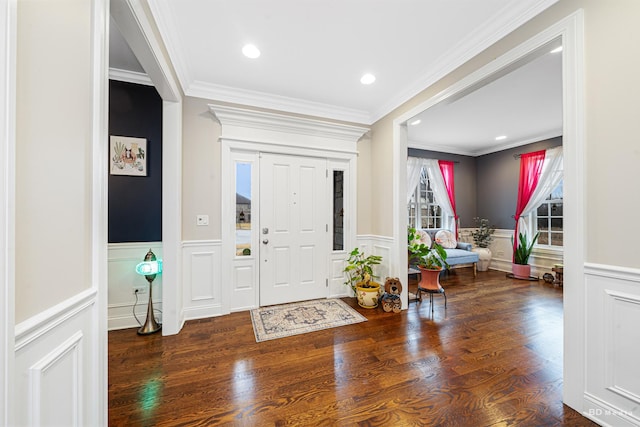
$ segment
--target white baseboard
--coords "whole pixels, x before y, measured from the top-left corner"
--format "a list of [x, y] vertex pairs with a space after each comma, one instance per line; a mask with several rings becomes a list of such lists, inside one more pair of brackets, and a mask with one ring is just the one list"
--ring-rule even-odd
[[585, 392], [584, 397], [587, 408], [583, 411], [583, 415], [602, 426], [619, 427], [638, 427], [640, 424], [640, 419], [634, 415], [633, 411], [626, 411], [618, 409], [593, 395]]

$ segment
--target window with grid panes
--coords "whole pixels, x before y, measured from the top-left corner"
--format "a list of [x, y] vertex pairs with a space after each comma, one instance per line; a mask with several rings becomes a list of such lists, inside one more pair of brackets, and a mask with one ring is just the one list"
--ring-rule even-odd
[[540, 232], [536, 246], [553, 247], [563, 247], [563, 184], [562, 180], [545, 201], [539, 206], [535, 212], [534, 223], [536, 227], [535, 232]]
[[423, 169], [421, 176], [420, 182], [411, 198], [408, 207], [408, 222], [409, 226], [419, 229], [432, 228], [441, 228], [443, 219], [442, 210], [440, 206], [435, 201], [434, 195], [425, 170]]

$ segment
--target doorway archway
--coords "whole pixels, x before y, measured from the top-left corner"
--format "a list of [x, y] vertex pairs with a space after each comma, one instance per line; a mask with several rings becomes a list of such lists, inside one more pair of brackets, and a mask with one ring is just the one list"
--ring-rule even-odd
[[[394, 203], [393, 224], [395, 248], [393, 265], [407, 265], [406, 236], [407, 221], [405, 208], [406, 184], [407, 122], [417, 114], [441, 102], [454, 97], [502, 73], [519, 60], [555, 39], [560, 39], [563, 46], [563, 110], [564, 114], [563, 135], [566, 204], [565, 215], [575, 220], [565, 225], [564, 298], [564, 367], [563, 398], [565, 403], [579, 411], [582, 407], [585, 380], [584, 375], [584, 290], [582, 285], [584, 281], [584, 236], [583, 232], [586, 214], [583, 208], [584, 200], [584, 173], [583, 156], [584, 144], [583, 45], [583, 12], [578, 11], [489, 63], [433, 97], [395, 118], [393, 122], [393, 169], [397, 172], [393, 174]], [[407, 307], [407, 299], [402, 304]]]

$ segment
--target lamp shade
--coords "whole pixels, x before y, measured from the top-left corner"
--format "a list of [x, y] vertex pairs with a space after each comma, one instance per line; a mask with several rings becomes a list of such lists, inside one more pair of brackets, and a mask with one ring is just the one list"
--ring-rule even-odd
[[162, 272], [162, 259], [158, 260], [150, 248], [148, 252], [144, 257], [144, 261], [136, 265], [135, 270], [137, 274], [144, 275], [149, 284], [149, 299], [147, 309], [147, 316], [145, 324], [138, 330], [138, 335], [147, 335], [156, 332], [162, 328], [156, 321], [153, 313], [152, 290], [152, 283], [156, 276]]
[[147, 275], [158, 274], [162, 273], [162, 259], [158, 260], [152, 261], [144, 261], [136, 265], [135, 270], [137, 274], [142, 275]]

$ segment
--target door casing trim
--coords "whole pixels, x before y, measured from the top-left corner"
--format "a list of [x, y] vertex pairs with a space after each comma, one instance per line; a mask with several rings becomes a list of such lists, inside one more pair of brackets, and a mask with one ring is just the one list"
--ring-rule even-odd
[[[235, 108], [230, 112], [228, 107], [210, 103], [210, 111], [221, 125], [221, 133], [218, 140], [221, 144], [221, 225], [222, 251], [221, 256], [222, 312], [227, 313], [232, 311], [253, 308], [247, 304], [240, 308], [231, 306], [231, 291], [234, 282], [233, 265], [235, 258], [235, 187], [227, 184], [235, 182], [235, 161], [238, 156], [257, 159], [258, 153], [265, 152], [276, 154], [326, 158], [331, 165], [333, 161], [339, 161], [349, 175], [348, 192], [351, 196], [348, 202], [349, 213], [344, 214], [350, 227], [345, 233], [345, 247], [353, 247], [356, 243], [356, 202], [357, 142], [369, 129], [365, 127], [347, 125], [272, 113], [265, 113], [248, 109]], [[252, 205], [252, 216], [259, 215]], [[257, 293], [253, 307], [258, 305]], [[259, 210], [259, 194], [256, 200]]]

